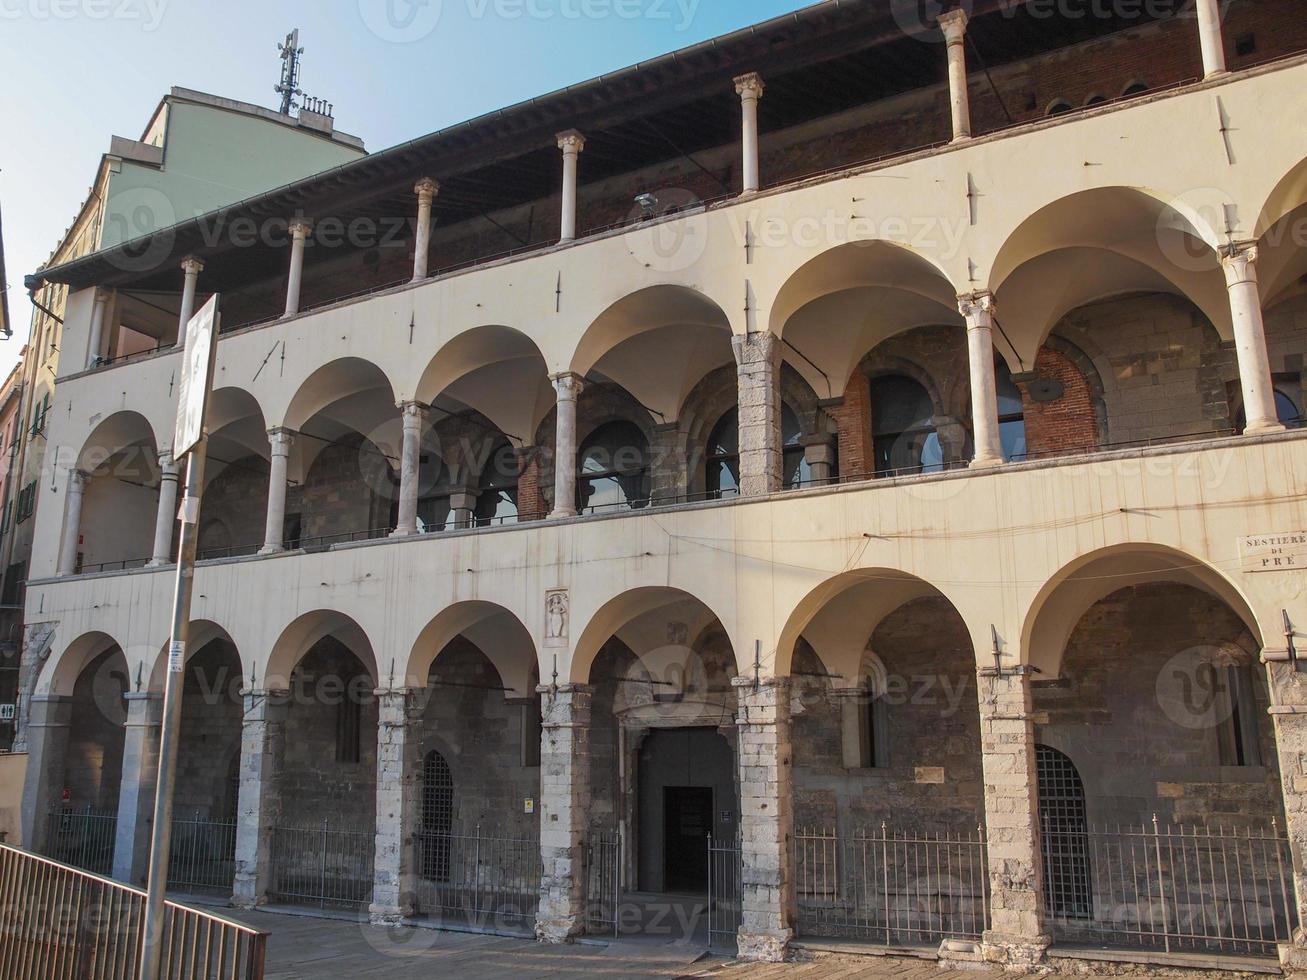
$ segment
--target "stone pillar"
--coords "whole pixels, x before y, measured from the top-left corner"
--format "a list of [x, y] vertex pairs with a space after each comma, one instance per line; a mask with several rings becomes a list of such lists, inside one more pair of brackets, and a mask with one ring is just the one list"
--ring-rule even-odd
[[577, 225], [577, 190], [578, 158], [585, 145], [585, 138], [574, 129], [557, 135], [557, 144], [563, 155], [563, 171], [560, 243], [567, 243], [575, 240]]
[[790, 685], [788, 678], [766, 678], [756, 685], [751, 677], [736, 677], [732, 682], [737, 694], [738, 763], [741, 804], [740, 827], [742, 846], [742, 917], [737, 939], [739, 959], [781, 963], [794, 936], [796, 901], [792, 867], [793, 803], [791, 740]]
[[400, 405], [403, 431], [402, 438], [400, 485], [397, 525], [391, 536], [395, 538], [411, 536], [418, 533], [417, 514], [420, 490], [421, 469], [420, 465], [422, 437], [429, 407], [419, 402], [405, 402]]
[[804, 438], [800, 441], [804, 448], [805, 460], [808, 464], [813, 484], [818, 486], [830, 483], [835, 477], [835, 468], [836, 456], [834, 435], [829, 433], [818, 433]]
[[1245, 435], [1281, 431], [1285, 427], [1279, 422], [1267, 348], [1256, 266], [1258, 251], [1254, 245], [1246, 243], [1223, 248], [1222, 261], [1229, 293], [1236, 351], [1246, 419]]
[[28, 702], [28, 719], [24, 730], [28, 754], [21, 808], [22, 818], [22, 843], [25, 849], [40, 854], [47, 851], [50, 812], [60, 805], [63, 791], [72, 705], [72, 697], [50, 694], [34, 694]]
[[125, 695], [127, 711], [112, 874], [115, 879], [137, 887], [145, 881], [148, 869], [158, 770], [160, 733], [162, 720], [162, 694], [150, 692], [132, 692]]
[[103, 332], [107, 305], [110, 295], [108, 290], [97, 288], [94, 295], [94, 302], [89, 332], [86, 368], [91, 369], [97, 367], [102, 358]]
[[971, 128], [965, 42], [968, 17], [963, 9], [955, 9], [941, 15], [938, 22], [946, 40], [953, 138], [955, 142], [971, 138]]
[[564, 685], [556, 689], [545, 686], [536, 689], [542, 696], [540, 836], [543, 873], [535, 932], [539, 941], [554, 944], [569, 942], [584, 933], [586, 894], [584, 851], [589, 818], [590, 784], [590, 727], [592, 690], [584, 685]]
[[479, 494], [476, 490], [465, 487], [452, 488], [450, 495], [450, 508], [449, 525], [456, 529], [472, 528]]
[[278, 427], [269, 430], [271, 453], [264, 545], [258, 554], [266, 555], [279, 553], [284, 550], [285, 524], [285, 510], [288, 480], [288, 464], [294, 433], [289, 429]]
[[732, 346], [737, 364], [740, 473], [740, 496], [761, 495], [776, 492], [781, 488], [782, 456], [780, 424], [781, 404], [779, 389], [780, 347], [778, 338], [769, 332], [732, 336]]
[[432, 221], [432, 210], [434, 198], [439, 193], [439, 183], [430, 178], [423, 178], [416, 183], [414, 189], [418, 199], [418, 211], [416, 220], [413, 282], [420, 282], [426, 279], [428, 274], [429, 252]]
[[192, 256], [183, 259], [181, 265], [184, 275], [183, 290], [179, 313], [179, 323], [178, 336], [175, 346], [179, 350], [184, 348], [185, 344], [187, 324], [195, 312], [195, 307], [199, 273], [203, 271], [205, 265], [198, 259]]
[[973, 467], [985, 467], [1004, 463], [998, 415], [992, 334], [995, 306], [992, 294], [986, 292], [959, 296], [959, 310], [966, 319], [974, 448]]
[[78, 470], [74, 470], [69, 473], [65, 514], [64, 531], [57, 572], [58, 576], [69, 576], [76, 573], [80, 536], [81, 512], [85, 488], [90, 478], [88, 474]]
[[550, 377], [557, 395], [554, 473], [554, 508], [549, 517], [553, 519], [573, 517], [577, 516], [576, 496], [577, 440], [576, 432], [577, 418], [577, 401], [585, 381], [578, 375], [567, 372]]
[[1226, 59], [1222, 34], [1220, 0], [1196, 0], [1196, 9], [1205, 79], [1209, 79], [1227, 74]]
[[178, 518], [178, 504], [177, 500], [180, 466], [173, 459], [170, 450], [163, 450], [159, 455], [161, 474], [158, 505], [154, 537], [153, 554], [148, 566], [153, 567], [169, 564], [172, 560], [172, 545], [174, 528]]
[[757, 72], [751, 72], [734, 79], [736, 92], [741, 98], [742, 111], [743, 195], [755, 194], [760, 188], [758, 105], [765, 88], [762, 78]]
[[1038, 827], [1038, 790], [1030, 676], [1026, 667], [1007, 668], [1001, 676], [991, 667], [979, 671], [979, 701], [987, 847], [991, 894], [990, 928], [982, 938], [982, 950], [985, 960], [1015, 968], [1040, 964], [1052, 939], [1044, 932], [1043, 869]]
[[303, 270], [304, 256], [306, 241], [312, 230], [311, 222], [301, 218], [293, 221], [288, 225], [291, 238], [291, 251], [284, 319], [297, 315], [299, 311]]
[[373, 898], [369, 910], [371, 922], [381, 925], [397, 925], [414, 914], [416, 907], [416, 835], [420, 813], [422, 762], [422, 728], [425, 705], [424, 691], [419, 689], [376, 690], [378, 701], [378, 730], [374, 872]]
[[265, 903], [271, 875], [271, 831], [281, 817], [280, 776], [283, 761], [288, 692], [278, 691], [246, 690], [241, 693], [244, 699], [237, 817], [233, 903], [238, 908], [251, 909]]

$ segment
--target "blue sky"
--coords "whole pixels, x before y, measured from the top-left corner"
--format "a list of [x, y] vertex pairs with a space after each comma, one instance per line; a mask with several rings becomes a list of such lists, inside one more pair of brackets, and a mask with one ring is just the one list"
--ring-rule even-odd
[[26, 337], [31, 312], [21, 278], [43, 262], [73, 219], [113, 134], [137, 138], [161, 96], [175, 84], [273, 108], [279, 63], [276, 43], [297, 26], [305, 52], [301, 88], [334, 104], [337, 126], [364, 139], [372, 152], [506, 105], [812, 4], [811, 0], [271, 0], [0, 0], [0, 133], [0, 193], [13, 339], [0, 343], [0, 371], [8, 373]]

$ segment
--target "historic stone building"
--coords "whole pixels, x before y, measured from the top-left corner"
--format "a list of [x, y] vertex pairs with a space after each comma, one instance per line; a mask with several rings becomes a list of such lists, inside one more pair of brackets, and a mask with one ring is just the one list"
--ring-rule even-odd
[[[797, 937], [854, 937], [1019, 965], [1087, 944], [1302, 959], [1307, 888], [1307, 688], [1298, 670], [1304, 604], [1307, 158], [1296, 124], [1307, 107], [1307, 28], [1293, 0], [1198, 1], [1194, 18], [1124, 5], [1079, 18], [995, 0], [918, 24], [892, 4], [833, 2], [489, 115], [41, 273], [70, 292], [48, 437], [60, 464], [41, 486], [25, 615], [54, 638], [24, 665], [27, 843], [138, 880], [143, 872], [172, 589], [179, 469], [171, 457], [178, 326], [212, 292], [223, 303], [178, 770], [173, 884], [231, 892], [238, 905], [309, 904], [367, 909], [377, 922], [420, 920], [522, 929], [551, 941], [622, 929], [626, 911], [707, 895], [707, 932], [754, 958], [778, 958]], [[95, 365], [90, 338], [107, 336], [103, 297], [169, 297], [150, 324], [166, 349]]]

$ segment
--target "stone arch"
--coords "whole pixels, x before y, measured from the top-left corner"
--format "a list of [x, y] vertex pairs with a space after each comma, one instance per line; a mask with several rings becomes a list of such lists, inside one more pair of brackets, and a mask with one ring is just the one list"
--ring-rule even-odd
[[1253, 232], [1253, 238], [1262, 239], [1276, 225], [1307, 202], [1307, 158], [1300, 161], [1278, 180], [1261, 203]]
[[[252, 662], [242, 655], [238, 646], [226, 628], [209, 620], [193, 620], [190, 625], [184, 663], [188, 663], [207, 646], [215, 642], [224, 642], [235, 651], [242, 677], [248, 677]], [[162, 694], [169, 664], [169, 643], [165, 642], [151, 665], [148, 690]]]
[[316, 369], [298, 386], [282, 414], [278, 424], [298, 432], [309, 420], [342, 403], [351, 403], [343, 412], [335, 413], [354, 422], [356, 430], [366, 432], [381, 421], [373, 417], [376, 398], [367, 396], [383, 396], [393, 414], [396, 401], [392, 384], [383, 370], [372, 362], [356, 357], [347, 357], [332, 361]]
[[[49, 657], [43, 666], [34, 689], [35, 694], [70, 696], [76, 680], [90, 663], [105, 653], [115, 649], [122, 651], [126, 650], [115, 638], [103, 631], [91, 631], [74, 639], [56, 656]], [[124, 662], [129, 668], [133, 665], [124, 655]]]
[[372, 643], [368, 635], [355, 619], [337, 610], [316, 610], [301, 615], [283, 629], [273, 646], [262, 678], [253, 678], [256, 686], [269, 690], [284, 690], [288, 688], [292, 671], [317, 642], [328, 637], [334, 638], [349, 650], [360, 662], [369, 674], [375, 686], [380, 683], [378, 667]]
[[1085, 613], [1098, 601], [1126, 587], [1144, 583], [1177, 582], [1214, 596], [1237, 614], [1259, 645], [1264, 643], [1261, 628], [1253, 609], [1238, 587], [1212, 565], [1178, 549], [1150, 543], [1125, 543], [1085, 553], [1063, 566], [1037, 592], [1023, 614], [1018, 650], [1021, 662], [1037, 668], [1044, 679], [1058, 678], [1067, 641]]
[[498, 673], [507, 697], [527, 698], [534, 693], [533, 672], [539, 670], [537, 651], [533, 638], [518, 616], [503, 606], [480, 600], [469, 600], [444, 608], [424, 627], [412, 645], [403, 676], [406, 686], [424, 687], [432, 666], [449, 644], [459, 636], [465, 637], [478, 648]]

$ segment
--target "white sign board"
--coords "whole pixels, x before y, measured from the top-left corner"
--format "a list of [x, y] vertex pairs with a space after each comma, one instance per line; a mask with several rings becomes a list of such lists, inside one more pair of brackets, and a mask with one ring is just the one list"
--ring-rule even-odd
[[218, 297], [216, 293], [189, 321], [186, 328], [185, 347], [182, 370], [178, 386], [178, 406], [173, 446], [173, 459], [179, 459], [196, 446], [202, 437], [214, 358], [218, 317]]
[[1256, 535], [1240, 539], [1241, 569], [1245, 572], [1267, 572], [1300, 570], [1307, 569], [1307, 531]]

